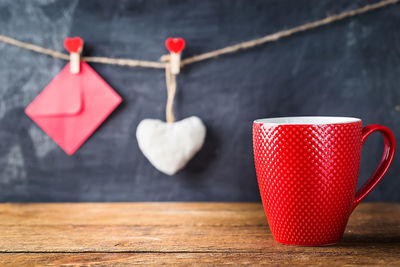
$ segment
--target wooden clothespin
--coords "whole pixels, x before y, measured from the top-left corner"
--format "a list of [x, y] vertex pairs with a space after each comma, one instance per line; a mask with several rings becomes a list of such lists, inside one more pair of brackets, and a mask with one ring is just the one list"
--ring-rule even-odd
[[80, 37], [76, 37], [72, 38], [69, 37], [64, 40], [64, 46], [67, 51], [70, 52], [70, 69], [71, 73], [76, 74], [80, 72], [80, 57], [83, 47], [84, 43], [82, 39]]
[[166, 47], [170, 53], [170, 61], [171, 73], [177, 75], [175, 74], [179, 74], [180, 70], [180, 66], [181, 54], [185, 46], [185, 42], [183, 38], [168, 38], [165, 43]]

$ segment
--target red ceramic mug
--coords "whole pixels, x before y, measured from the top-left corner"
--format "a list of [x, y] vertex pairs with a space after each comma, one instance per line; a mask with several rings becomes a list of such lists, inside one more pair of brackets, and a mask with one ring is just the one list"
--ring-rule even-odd
[[[283, 117], [257, 120], [253, 122], [253, 145], [256, 171], [262, 200], [264, 208], [272, 234], [277, 242], [286, 244], [318, 246], [337, 243], [342, 237], [349, 217], [354, 209], [379, 182], [387, 171], [393, 159], [395, 148], [395, 139], [392, 132], [386, 127], [379, 125], [369, 125], [362, 128], [362, 121], [356, 118], [342, 117]], [[380, 131], [384, 138], [384, 151], [381, 161], [376, 170], [366, 183], [356, 192], [362, 146], [368, 136], [375, 131]]]

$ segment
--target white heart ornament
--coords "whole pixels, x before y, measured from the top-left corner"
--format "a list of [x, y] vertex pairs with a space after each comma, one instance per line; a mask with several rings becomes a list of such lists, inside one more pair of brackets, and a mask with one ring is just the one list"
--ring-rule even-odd
[[139, 147], [145, 156], [155, 168], [164, 173], [169, 175], [173, 175], [185, 166], [188, 162], [202, 147], [206, 136], [206, 128], [201, 119], [195, 116], [192, 116], [177, 122], [169, 123], [153, 119], [146, 119], [140, 122], [137, 128], [136, 134]]

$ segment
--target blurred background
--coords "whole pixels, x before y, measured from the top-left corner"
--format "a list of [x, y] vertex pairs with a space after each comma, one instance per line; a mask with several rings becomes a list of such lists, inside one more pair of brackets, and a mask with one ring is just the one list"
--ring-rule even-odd
[[[223, 56], [185, 67], [178, 76], [178, 90], [175, 103], [175, 114], [178, 120], [195, 114], [205, 122], [208, 131], [204, 147], [181, 172], [171, 177], [158, 172], [143, 155], [138, 147], [135, 134], [138, 123], [145, 118], [163, 119], [166, 99], [165, 77], [163, 70], [124, 67], [96, 64], [90, 64], [123, 98], [123, 102], [117, 109], [72, 157], [68, 156], [35, 124], [24, 113], [24, 109], [58, 73], [67, 62], [0, 43], [0, 201], [26, 202], [97, 201], [260, 201], [252, 153], [251, 126], [254, 119], [266, 117], [312, 115], [352, 116], [362, 118], [364, 125], [378, 123], [390, 128], [399, 137], [400, 115], [400, 4], [385, 8], [309, 31], [249, 50]], [[262, 36], [375, 2], [371, 0], [345, 1], [291, 0], [210, 0], [92, 1], [49, 0], [35, 1], [0, 0], [0, 33], [23, 41], [64, 52], [63, 39], [69, 36], [81, 36], [85, 42], [84, 55], [156, 60], [167, 52], [163, 43], [167, 37], [182, 37], [187, 41], [183, 57], [198, 54]], [[400, 201], [399, 157], [396, 156], [389, 173], [368, 197], [368, 201]], [[359, 184], [365, 181], [377, 166], [383, 150], [383, 142], [377, 133], [367, 140], [363, 150]]]

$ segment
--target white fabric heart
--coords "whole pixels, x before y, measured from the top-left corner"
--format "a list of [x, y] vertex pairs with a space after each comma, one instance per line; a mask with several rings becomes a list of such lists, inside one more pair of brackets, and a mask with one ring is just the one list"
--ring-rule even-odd
[[201, 119], [195, 116], [193, 116], [183, 120], [171, 123], [164, 122], [160, 120], [150, 119], [146, 119], [140, 122], [137, 128], [136, 134], [139, 147], [145, 156], [151, 163], [154, 167], [165, 174], [172, 175], [184, 167], [187, 163], [201, 148], [204, 142], [206, 133], [206, 128]]

